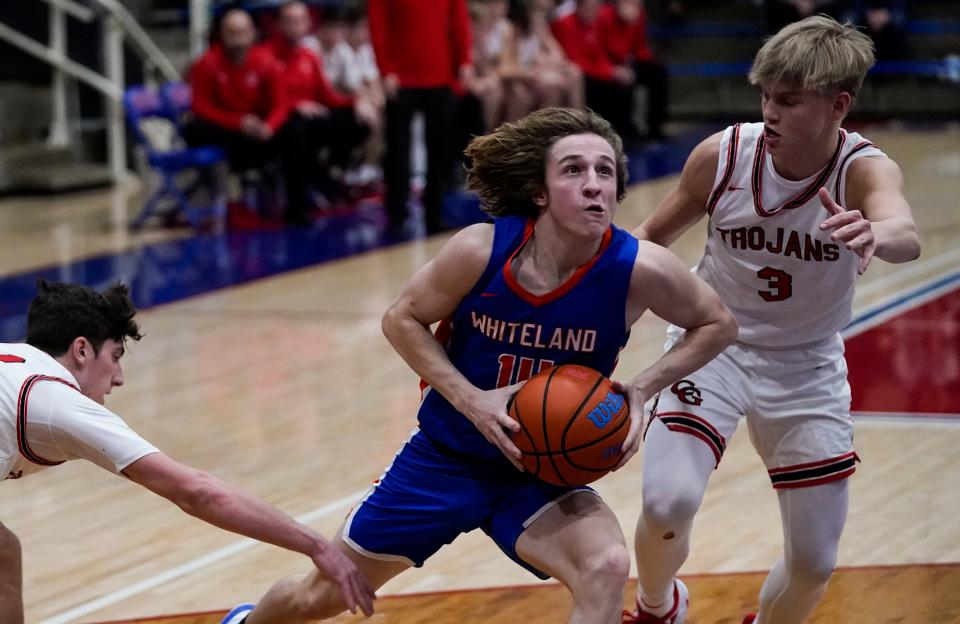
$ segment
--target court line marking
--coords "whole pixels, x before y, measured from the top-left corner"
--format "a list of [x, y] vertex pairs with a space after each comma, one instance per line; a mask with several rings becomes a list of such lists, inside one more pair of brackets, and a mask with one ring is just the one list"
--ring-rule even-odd
[[[197, 571], [218, 562], [236, 555], [257, 545], [267, 545], [253, 539], [245, 538], [216, 550], [154, 575], [128, 586], [58, 614], [41, 622], [40, 624], [66, 624], [77, 619], [178, 578]], [[368, 487], [361, 491], [345, 496], [296, 517], [297, 522], [307, 524], [354, 503], [367, 492]]]

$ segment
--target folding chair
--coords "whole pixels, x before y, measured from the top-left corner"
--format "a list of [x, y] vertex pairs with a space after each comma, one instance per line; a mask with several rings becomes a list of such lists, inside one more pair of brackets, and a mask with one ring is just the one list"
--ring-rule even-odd
[[[147, 161], [159, 178], [159, 186], [146, 202], [142, 210], [130, 225], [135, 228], [141, 227], [165, 202], [173, 204], [172, 212], [182, 214], [193, 226], [198, 227], [211, 220], [215, 223], [222, 222], [226, 213], [226, 194], [221, 174], [214, 170], [218, 166], [225, 167], [226, 153], [216, 146], [186, 147], [181, 135], [177, 115], [173, 106], [156, 91], [148, 87], [138, 86], [126, 89], [123, 99], [126, 118], [137, 144], [146, 153]], [[190, 198], [206, 180], [211, 182], [212, 205], [203, 206], [191, 204]], [[193, 183], [182, 189], [177, 179], [178, 175], [188, 170], [198, 170], [198, 176]], [[187, 107], [189, 107], [189, 91], [187, 91]]]

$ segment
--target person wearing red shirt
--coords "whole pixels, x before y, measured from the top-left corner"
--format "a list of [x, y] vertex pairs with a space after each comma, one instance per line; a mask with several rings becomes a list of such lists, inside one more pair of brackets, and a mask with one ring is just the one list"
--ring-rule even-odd
[[232, 169], [241, 171], [260, 167], [276, 153], [276, 135], [288, 116], [287, 105], [275, 60], [268, 53], [252, 48], [255, 36], [254, 25], [249, 13], [235, 8], [223, 15], [219, 30], [219, 41], [197, 60], [190, 72], [193, 117], [184, 130], [185, 138], [190, 145], [220, 145], [227, 152]]
[[[330, 200], [337, 194], [339, 185], [331, 179], [328, 166], [346, 167], [351, 151], [363, 142], [369, 132], [369, 127], [377, 123], [377, 111], [367, 100], [346, 95], [333, 89], [325, 74], [319, 56], [301, 44], [303, 39], [310, 31], [312, 25], [308, 7], [300, 0], [294, 0], [281, 6], [278, 15], [279, 34], [258, 47], [276, 60], [290, 111], [290, 115], [282, 133], [288, 198], [287, 221], [296, 224], [307, 224], [312, 206], [308, 185], [310, 179]], [[329, 155], [321, 167], [317, 155], [325, 148], [329, 148]]]
[[406, 219], [410, 182], [409, 156], [411, 137], [410, 125], [414, 114], [419, 110], [424, 115], [427, 156], [427, 173], [423, 199], [427, 233], [442, 231], [442, 201], [452, 173], [452, 147], [454, 99], [453, 90], [457, 83], [470, 83], [473, 74], [471, 36], [466, 0], [368, 0], [369, 29], [387, 100], [386, 113], [384, 174], [387, 187], [385, 205], [389, 219], [389, 231], [393, 234], [401, 234]]
[[627, 65], [614, 63], [604, 49], [598, 26], [598, 18], [603, 4], [602, 0], [576, 0], [574, 11], [556, 19], [551, 25], [554, 36], [570, 60], [580, 68], [584, 75], [586, 105], [608, 120], [623, 140], [629, 143], [637, 140], [639, 135], [632, 121], [632, 99], [629, 94], [633, 87], [635, 76], [633, 70]]
[[615, 0], [614, 4], [607, 4], [600, 9], [596, 21], [599, 41], [608, 59], [617, 66], [632, 68], [634, 76], [634, 83], [625, 93], [628, 110], [633, 111], [633, 86], [644, 85], [647, 90], [646, 118], [648, 138], [656, 140], [664, 139], [663, 125], [667, 117], [668, 89], [668, 74], [665, 65], [656, 59], [647, 39], [647, 16], [641, 0]]

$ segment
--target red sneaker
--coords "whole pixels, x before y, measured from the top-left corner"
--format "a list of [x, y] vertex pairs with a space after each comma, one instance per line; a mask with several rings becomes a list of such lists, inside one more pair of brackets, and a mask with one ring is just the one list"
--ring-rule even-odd
[[637, 610], [632, 612], [624, 610], [621, 616], [621, 624], [684, 624], [689, 602], [689, 592], [684, 583], [679, 579], [675, 579], [673, 595], [673, 606], [668, 613], [660, 617], [654, 616], [642, 610], [638, 601]]

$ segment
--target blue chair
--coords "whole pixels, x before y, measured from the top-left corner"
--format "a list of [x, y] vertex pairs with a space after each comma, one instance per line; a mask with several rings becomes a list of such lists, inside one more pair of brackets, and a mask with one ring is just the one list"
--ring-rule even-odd
[[[145, 152], [148, 162], [160, 180], [159, 188], [148, 199], [140, 213], [130, 225], [136, 228], [141, 227], [165, 202], [173, 204], [172, 212], [182, 214], [194, 227], [200, 227], [212, 219], [214, 223], [222, 222], [226, 214], [226, 196], [222, 175], [213, 169], [219, 166], [226, 167], [226, 155], [221, 148], [212, 146], [186, 147], [180, 134], [178, 121], [179, 117], [173, 104], [156, 91], [148, 87], [138, 86], [126, 89], [123, 99], [126, 118], [135, 141]], [[144, 125], [151, 120], [158, 120], [170, 125], [172, 140], [170, 146], [158, 147], [145, 130]], [[189, 198], [205, 180], [211, 184], [212, 205], [198, 206], [191, 203]], [[197, 180], [183, 189], [177, 180], [177, 175], [190, 170], [199, 170]]]

